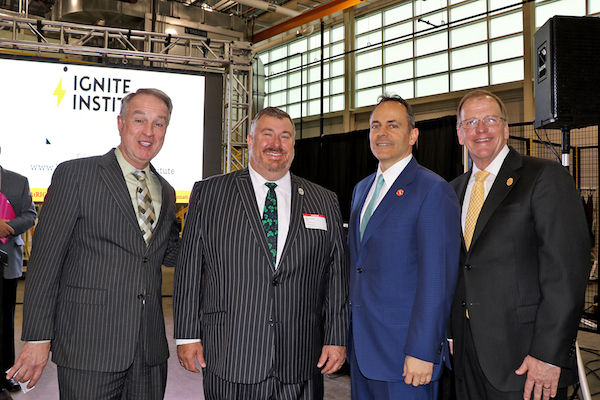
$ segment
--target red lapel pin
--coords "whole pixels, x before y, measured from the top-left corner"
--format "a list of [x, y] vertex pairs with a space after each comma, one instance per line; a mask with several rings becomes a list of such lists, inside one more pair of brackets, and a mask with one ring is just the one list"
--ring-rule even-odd
[[402, 196], [404, 194], [404, 190], [403, 189], [399, 189], [396, 193], [397, 196]]

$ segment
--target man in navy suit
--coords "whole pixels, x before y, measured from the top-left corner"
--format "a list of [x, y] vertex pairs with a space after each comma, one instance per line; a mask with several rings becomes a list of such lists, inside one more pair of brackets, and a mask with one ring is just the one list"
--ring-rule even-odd
[[[478, 90], [465, 95], [459, 104], [457, 131], [459, 142], [467, 147], [473, 163], [469, 171], [451, 182], [462, 205], [464, 239], [461, 247], [459, 277], [451, 316], [457, 396], [460, 400], [567, 399], [567, 386], [577, 381], [575, 345], [579, 321], [584, 305], [584, 297], [590, 266], [590, 240], [584, 215], [574, 182], [568, 171], [557, 162], [521, 155], [506, 144], [509, 137], [508, 117], [505, 106], [497, 96], [487, 91]], [[479, 179], [484, 183], [480, 188], [483, 203], [474, 224], [467, 224], [477, 188]]]
[[[0, 371], [6, 371], [15, 361], [14, 336], [14, 319], [17, 285], [19, 279], [22, 275], [23, 263], [23, 248], [24, 242], [21, 235], [29, 230], [35, 223], [37, 216], [27, 178], [16, 173], [0, 167], [0, 191], [10, 203], [15, 213], [15, 218], [10, 220], [0, 219], [0, 239], [7, 239], [5, 244], [0, 241], [0, 249], [6, 252], [8, 256], [8, 265], [3, 268], [2, 281], [0, 285], [0, 311], [1, 315], [0, 336]], [[3, 378], [0, 382], [0, 389], [4, 388], [11, 392], [20, 391], [20, 385], [13, 380]]]
[[412, 148], [420, 134], [415, 127], [414, 114], [409, 104], [399, 96], [389, 97], [383, 96], [370, 116], [370, 143], [372, 152], [379, 161], [378, 171], [357, 184], [354, 190], [349, 227], [349, 249], [351, 265], [350, 296], [351, 317], [348, 344], [352, 381], [352, 396], [354, 400], [373, 399], [437, 399], [438, 383], [447, 355], [446, 330], [458, 272], [457, 267], [460, 243], [460, 225], [458, 201], [450, 185], [434, 173], [420, 166], [412, 156]]

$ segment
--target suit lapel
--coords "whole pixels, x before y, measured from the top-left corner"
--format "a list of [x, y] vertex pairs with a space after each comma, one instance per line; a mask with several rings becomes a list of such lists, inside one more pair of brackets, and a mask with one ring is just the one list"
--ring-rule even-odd
[[302, 215], [304, 192], [305, 189], [301, 187], [300, 181], [295, 176], [290, 173], [291, 179], [291, 208], [288, 235], [287, 235], [282, 254], [280, 258], [280, 265], [283, 265], [282, 261], [289, 251], [289, 249], [302, 227], [303, 218]]
[[[242, 201], [246, 215], [252, 231], [261, 247], [267, 259], [271, 260], [271, 255], [269, 250], [265, 232], [262, 226], [262, 222], [260, 218], [260, 213], [257, 209], [256, 198], [249, 173], [248, 168], [242, 170], [236, 180], [237, 189]], [[270, 268], [275, 268], [272, 264]]]
[[513, 188], [520, 178], [520, 175], [515, 171], [522, 167], [522, 158], [520, 154], [511, 148], [504, 162], [484, 203], [478, 218], [471, 245], [473, 249], [478, 238], [489, 220], [504, 199]]
[[[150, 163], [150, 168], [155, 177], [157, 178], [161, 187], [161, 207], [160, 211], [159, 218], [154, 228], [154, 232], [158, 231], [164, 223], [165, 218], [169, 217], [169, 207], [174, 201], [172, 194], [172, 190], [170, 186], [164, 178], [158, 174], [154, 167]], [[155, 236], [154, 233], [148, 244], [149, 248], [154, 240]]]
[[361, 244], [365, 243], [376, 230], [380, 224], [384, 221], [388, 213], [402, 201], [410, 196], [411, 185], [415, 178], [419, 166], [415, 159], [413, 158], [393, 183], [392, 185], [373, 213], [365, 230]]
[[119, 165], [113, 150], [112, 150], [100, 158], [99, 165], [99, 174], [104, 183], [108, 187], [108, 191], [129, 223], [140, 233], [140, 237], [143, 238], [132, 203], [128, 188], [123, 176], [123, 173]]
[[351, 211], [351, 218], [348, 232], [352, 235], [352, 240], [348, 242], [355, 243], [352, 249], [356, 254], [360, 247], [361, 242], [360, 237], [360, 227], [361, 213], [369, 191], [376, 177], [376, 172], [359, 183], [356, 189], [355, 195], [356, 197], [353, 202], [353, 207]]

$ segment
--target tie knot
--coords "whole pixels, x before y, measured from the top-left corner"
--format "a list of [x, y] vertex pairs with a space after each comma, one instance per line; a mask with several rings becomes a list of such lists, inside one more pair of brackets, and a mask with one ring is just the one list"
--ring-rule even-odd
[[146, 176], [145, 171], [135, 169], [137, 170], [135, 170], [131, 172], [139, 181], [145, 180]]
[[483, 170], [476, 172], [475, 177], [477, 182], [481, 182], [485, 180], [489, 175], [490, 173], [487, 171]]
[[277, 184], [273, 182], [268, 182], [264, 184], [271, 190], [272, 189], [274, 190], [277, 186]]

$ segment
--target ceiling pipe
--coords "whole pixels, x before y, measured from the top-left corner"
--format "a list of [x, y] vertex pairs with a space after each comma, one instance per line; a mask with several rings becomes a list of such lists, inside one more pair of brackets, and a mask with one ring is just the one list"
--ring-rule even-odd
[[314, 25], [310, 25], [303, 29], [298, 30], [294, 33], [288, 35], [277, 39], [258, 47], [254, 48], [255, 53], [258, 53], [264, 51], [273, 47], [289, 41], [300, 37], [309, 35], [314, 32]]
[[258, 0], [236, 0], [236, 2], [242, 4], [260, 9], [285, 15], [291, 17], [295, 17], [301, 14], [301, 13], [290, 9], [268, 3], [264, 1]]

